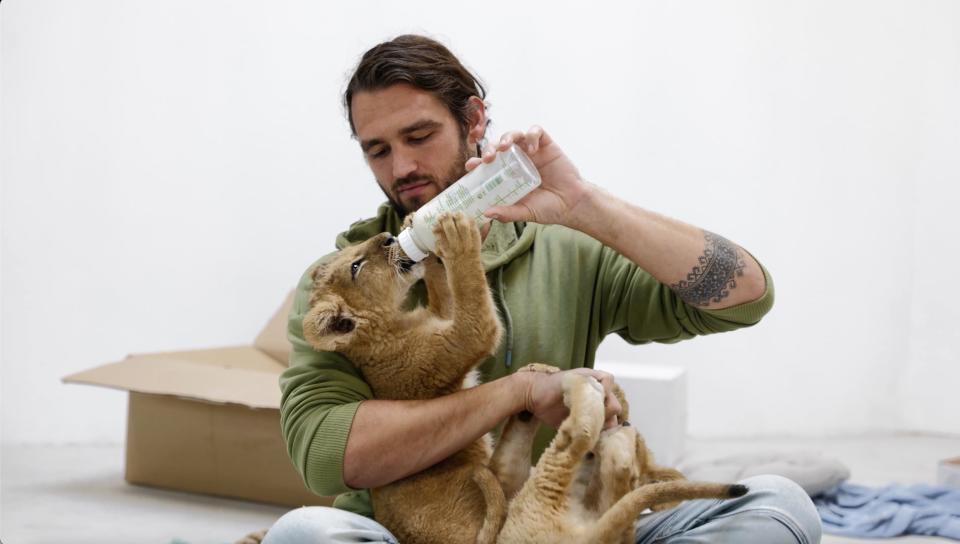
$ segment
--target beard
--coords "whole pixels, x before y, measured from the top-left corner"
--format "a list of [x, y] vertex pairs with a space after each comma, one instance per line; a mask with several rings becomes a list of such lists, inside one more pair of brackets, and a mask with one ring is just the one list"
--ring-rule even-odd
[[415, 173], [403, 178], [396, 179], [389, 192], [378, 183], [387, 199], [398, 214], [402, 218], [417, 210], [434, 197], [427, 197], [423, 195], [411, 195], [405, 204], [399, 197], [399, 191], [405, 186], [427, 182], [436, 187], [438, 194], [447, 188], [467, 173], [465, 163], [471, 156], [466, 141], [461, 140], [460, 148], [456, 157], [439, 178], [433, 175]]

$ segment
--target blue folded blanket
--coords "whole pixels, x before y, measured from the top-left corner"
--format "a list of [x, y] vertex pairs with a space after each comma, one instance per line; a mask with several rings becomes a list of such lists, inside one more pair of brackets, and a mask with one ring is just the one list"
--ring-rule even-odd
[[874, 488], [845, 482], [813, 498], [822, 520], [824, 531], [835, 535], [869, 537], [891, 537], [909, 534], [937, 536], [960, 540], [960, 489], [941, 486], [921, 485], [904, 486], [896, 485]]

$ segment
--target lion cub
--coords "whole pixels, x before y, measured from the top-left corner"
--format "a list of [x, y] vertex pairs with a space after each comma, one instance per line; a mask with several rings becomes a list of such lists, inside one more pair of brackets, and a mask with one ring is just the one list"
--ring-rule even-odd
[[[341, 251], [329, 262], [318, 267], [313, 274], [315, 286], [303, 323], [304, 337], [315, 349], [342, 353], [356, 365], [371, 388], [375, 398], [396, 400], [427, 399], [449, 394], [466, 387], [469, 374], [498, 348], [502, 332], [480, 258], [481, 236], [475, 222], [462, 213], [443, 215], [434, 227], [440, 263], [434, 256], [417, 265], [403, 257], [395, 238], [387, 232]], [[506, 501], [496, 476], [487, 466], [492, 453], [488, 440], [481, 439], [436, 465], [394, 483], [371, 490], [375, 518], [404, 543], [457, 543], [494, 542], [506, 513]], [[409, 289], [423, 274], [429, 305], [406, 312], [402, 307]]]
[[[640, 434], [627, 423], [604, 431], [604, 394], [602, 386], [593, 378], [582, 374], [568, 373], [563, 379], [564, 401], [570, 412], [526, 480], [510, 479], [507, 470], [502, 476], [509, 503], [508, 515], [497, 540], [498, 544], [520, 544], [534, 542], [547, 542], [563, 544], [630, 544], [634, 542], [633, 526], [639, 515], [648, 508], [659, 510], [671, 507], [684, 500], [702, 498], [730, 498], [744, 495], [748, 491], [744, 485], [688, 481], [676, 470], [656, 465]], [[523, 458], [516, 453], [530, 450], [520, 445], [531, 442], [536, 423], [513, 417], [502, 434], [510, 436], [515, 460]], [[520, 370], [555, 373], [559, 369], [534, 363]], [[628, 405], [618, 387], [615, 391], [623, 408], [621, 420], [628, 418]], [[492, 461], [495, 468], [499, 463], [500, 446]]]
[[[640, 434], [627, 425], [603, 432], [603, 389], [594, 379], [573, 373], [564, 376], [564, 399], [570, 413], [532, 471], [528, 462], [537, 423], [527, 412], [510, 419], [493, 454], [487, 440], [480, 440], [432, 467], [394, 483], [371, 490], [375, 518], [405, 544], [422, 542], [523, 544], [533, 542], [583, 543], [632, 542], [632, 523], [644, 509], [691, 498], [739, 496], [747, 491], [743, 486], [680, 481], [681, 474], [652, 464]], [[463, 389], [472, 370], [497, 348], [502, 333], [480, 260], [480, 235], [475, 223], [463, 214], [441, 216], [434, 230], [440, 262], [433, 258], [418, 266], [403, 258], [394, 237], [386, 233], [344, 250], [314, 271], [314, 290], [303, 322], [305, 339], [317, 350], [338, 351], [353, 360], [378, 399], [428, 399]], [[402, 307], [409, 289], [422, 275], [427, 286], [428, 307], [405, 311]], [[521, 371], [556, 372], [553, 367], [534, 363]], [[508, 516], [506, 498], [511, 498]]]

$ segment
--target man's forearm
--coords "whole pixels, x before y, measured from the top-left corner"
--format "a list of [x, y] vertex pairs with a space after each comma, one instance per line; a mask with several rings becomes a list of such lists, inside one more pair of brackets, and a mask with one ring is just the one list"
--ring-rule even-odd
[[633, 205], [619, 199], [597, 187], [591, 185], [586, 196], [579, 201], [569, 217], [567, 225], [591, 236], [628, 258], [676, 292], [681, 299], [690, 304], [711, 309], [720, 309], [755, 300], [763, 295], [766, 286], [762, 270], [755, 260], [744, 250], [721, 236]]
[[525, 375], [514, 374], [501, 379], [436, 399], [411, 401], [371, 400], [361, 403], [354, 418], [344, 454], [343, 475], [345, 484], [354, 488], [369, 488], [382, 486], [427, 468], [457, 452], [492, 429], [505, 418], [524, 409], [525, 403]]

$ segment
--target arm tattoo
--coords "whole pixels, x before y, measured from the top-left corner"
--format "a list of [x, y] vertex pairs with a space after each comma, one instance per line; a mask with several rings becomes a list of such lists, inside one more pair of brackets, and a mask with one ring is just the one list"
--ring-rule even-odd
[[686, 303], [698, 306], [706, 306], [713, 302], [720, 302], [730, 294], [730, 290], [736, 287], [735, 278], [743, 275], [744, 261], [742, 251], [735, 244], [716, 234], [704, 230], [705, 242], [704, 252], [698, 259], [698, 263], [684, 280], [669, 286]]

